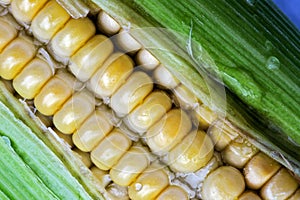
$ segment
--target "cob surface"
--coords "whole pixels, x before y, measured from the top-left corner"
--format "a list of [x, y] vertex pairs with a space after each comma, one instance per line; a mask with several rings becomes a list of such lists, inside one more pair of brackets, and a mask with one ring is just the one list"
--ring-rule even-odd
[[[95, 174], [100, 176], [102, 190], [106, 189], [105, 198], [131, 198], [135, 199], [156, 197], [161, 200], [171, 193], [178, 193], [177, 198], [202, 198], [207, 199], [224, 197], [229, 199], [251, 195], [256, 197], [258, 192], [262, 198], [273, 198], [279, 192], [284, 194], [283, 199], [292, 196], [296, 192], [298, 184], [287, 171], [274, 161], [270, 160], [272, 166], [262, 183], [256, 183], [249, 174], [260, 172], [252, 171], [254, 162], [264, 155], [257, 148], [250, 144], [240, 130], [235, 128], [227, 121], [222, 118], [222, 113], [213, 113], [207, 104], [207, 98], [199, 99], [198, 93], [194, 94], [186, 88], [187, 80], [181, 77], [182, 84], [178, 79], [178, 70], [167, 79], [166, 74], [170, 73], [161, 63], [161, 59], [156, 58], [145, 49], [140, 50], [143, 46], [124, 30], [120, 31], [121, 26], [105, 12], [101, 11], [98, 15], [101, 33], [94, 36], [96, 29], [89, 18], [73, 19], [53, 1], [39, 3], [34, 16], [29, 17], [18, 9], [19, 1], [12, 1], [11, 12], [21, 24], [30, 25], [27, 30], [43, 43], [37, 46], [27, 38], [17, 36], [13, 22], [9, 21], [12, 31], [1, 53], [4, 62], [12, 52], [26, 52], [29, 56], [13, 67], [1, 65], [1, 78], [12, 80], [12, 85], [23, 99], [33, 99], [34, 109], [43, 114], [51, 127], [52, 119], [57, 132], [62, 132], [66, 135], [71, 134], [75, 150], [83, 156], [91, 156], [92, 164], [87, 158], [87, 164]], [[46, 18], [49, 11], [45, 12], [50, 5], [56, 7], [51, 14], [58, 18], [64, 16], [65, 21], [50, 30], [58, 30], [47, 37], [38, 22]], [[236, 187], [226, 188], [230, 184], [217, 184], [219, 174], [235, 177]], [[42, 56], [35, 55], [38, 48], [46, 45], [55, 60], [42, 50]], [[285, 164], [292, 169], [297, 169], [297, 162], [291, 155]], [[41, 68], [46, 72], [42, 80], [31, 73]], [[25, 82], [28, 76], [40, 83], [31, 87], [31, 82]], [[61, 65], [67, 66], [67, 70], [57, 69]], [[218, 190], [217, 194], [213, 198], [211, 190]], [[200, 77], [191, 69], [193, 78]], [[277, 184], [289, 182], [285, 188]], [[280, 187], [283, 191], [273, 191], [275, 187]], [[135, 36], [144, 32], [132, 32]], [[255, 191], [246, 193], [245, 188]], [[18, 45], [19, 40], [27, 45]], [[233, 180], [225, 176], [224, 181]], [[2, 23], [8, 22], [5, 16]], [[224, 163], [231, 166], [221, 167]], [[112, 45], [111, 41], [115, 42], [116, 48]], [[171, 99], [177, 103], [171, 105]], [[91, 152], [90, 155], [80, 151]], [[70, 38], [75, 39], [69, 44]], [[167, 89], [162, 92], [160, 88]], [[115, 34], [110, 39], [106, 38]], [[32, 106], [32, 101], [27, 102]]]

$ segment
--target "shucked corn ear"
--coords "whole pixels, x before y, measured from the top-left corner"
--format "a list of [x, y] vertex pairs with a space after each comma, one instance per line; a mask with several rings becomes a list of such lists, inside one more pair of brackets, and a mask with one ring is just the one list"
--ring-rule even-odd
[[[88, 18], [72, 20], [65, 11], [52, 0], [47, 3], [42, 1], [36, 4], [27, 2], [29, 7], [33, 6], [34, 12], [28, 14], [20, 5], [26, 2], [12, 1], [11, 8], [12, 13], [18, 21], [29, 26], [35, 37], [47, 45], [51, 54], [56, 60], [68, 65], [68, 69], [78, 80], [87, 82], [87, 89], [91, 91], [115, 112], [111, 112], [106, 106], [98, 106], [97, 101], [68, 71], [55, 69], [56, 63], [51, 61], [48, 54], [32, 59], [37, 50], [32, 41], [20, 36], [13, 40], [16, 35], [15, 30], [8, 25], [9, 36], [4, 35], [1, 57], [5, 65], [1, 65], [1, 76], [5, 79], [13, 79], [13, 86], [22, 97], [26, 98], [27, 91], [30, 99], [34, 98], [35, 109], [47, 116], [53, 115], [53, 122], [57, 129], [65, 134], [73, 134], [72, 138], [76, 147], [83, 151], [91, 152], [91, 161], [101, 170], [110, 170], [109, 175], [114, 182], [105, 189], [123, 191], [122, 186], [129, 186], [128, 192], [129, 198], [138, 199], [166, 198], [173, 192], [178, 199], [193, 197], [208, 199], [220, 198], [229, 199], [255, 194], [244, 192], [245, 187], [251, 188], [256, 180], [251, 177], [259, 176], [257, 171], [251, 171], [258, 150], [244, 139], [244, 135], [238, 136], [239, 131], [229, 128], [229, 133], [223, 130], [224, 122], [214, 120], [220, 113], [213, 114], [206, 106], [214, 107], [208, 101], [205, 85], [194, 85], [195, 90], [189, 91], [177, 78], [186, 85], [197, 84], [178, 72], [183, 69], [178, 68], [174, 71], [176, 78], [172, 75], [168, 78], [157, 71], [159, 68], [165, 70], [163, 66], [157, 67], [160, 61], [172, 70], [171, 60], [166, 60], [166, 52], [159, 54], [152, 52], [158, 60], [145, 50], [139, 50], [142, 46], [147, 47], [152, 44], [147, 42], [143, 35], [148, 33], [134, 30], [122, 31], [115, 36], [117, 45], [131, 56], [136, 53], [137, 63], [141, 65], [141, 70], [134, 66], [131, 58], [121, 53], [112, 54], [113, 46], [109, 39], [101, 35], [93, 36], [96, 29]], [[298, 184], [284, 169], [279, 171], [280, 164], [263, 181], [264, 187], [258, 186], [262, 198], [287, 198], [296, 191]], [[121, 26], [103, 11], [99, 15], [101, 29], [110, 36], [118, 31]], [[30, 60], [42, 62], [46, 69], [51, 69], [43, 79], [32, 77], [40, 83], [31, 87], [27, 77], [31, 77], [31, 73], [38, 69]], [[51, 35], [45, 35], [38, 27], [44, 24], [43, 20], [50, 16], [54, 19], [66, 16], [61, 23], [53, 24]], [[119, 12], [117, 17], [114, 9], [119, 7], [106, 8], [107, 4], [99, 5], [122, 24], [121, 15], [126, 21], [128, 14], [124, 12], [128, 9], [130, 15], [135, 15], [129, 7]], [[181, 178], [163, 175], [167, 173], [166, 169], [159, 165], [154, 167], [156, 158], [167, 164], [173, 171], [183, 173], [183, 183], [179, 183]], [[279, 154], [283, 160], [290, 159], [284, 164], [297, 173], [297, 160], [280, 149]], [[217, 152], [213, 157], [213, 144], [221, 152], [224, 162], [234, 167], [220, 167], [214, 171], [217, 166]], [[173, 90], [175, 104], [171, 110], [170, 97], [161, 91], [151, 92], [154, 86]], [[236, 186], [217, 182], [219, 174], [223, 174], [224, 181], [228, 181], [230, 177], [235, 177]], [[210, 174], [202, 174], [200, 178], [193, 180], [189, 178], [202, 171], [201, 167], [209, 169]], [[278, 149], [266, 142], [266, 148], [259, 143], [254, 143], [265, 151]], [[22, 60], [18, 60], [18, 53], [21, 49], [29, 55]], [[173, 58], [173, 62], [179, 62], [181, 67], [187, 67], [186, 62], [167, 54]], [[195, 59], [191, 39], [188, 53]], [[17, 65], [10, 63], [8, 57], [14, 54]], [[141, 19], [138, 25], [132, 17], [133, 28], [146, 22]], [[188, 114], [191, 110], [197, 120], [193, 123]], [[196, 189], [202, 182], [205, 177], [201, 191], [190, 190], [189, 187]], [[194, 71], [187, 68], [195, 78], [203, 79]], [[154, 69], [155, 79], [151, 79], [147, 72]], [[245, 183], [242, 173], [235, 168], [244, 168], [246, 181]], [[208, 129], [209, 136], [196, 128]], [[169, 185], [170, 179], [173, 184], [179, 184], [183, 189]], [[232, 112], [227, 116], [235, 122], [241, 118], [232, 119]], [[84, 159], [87, 154], [76, 149]], [[280, 182], [288, 182], [285, 188], [280, 186]], [[146, 6], [144, 11], [151, 12], [151, 6]], [[252, 82], [247, 89], [256, 89]], [[18, 40], [24, 41], [25, 45], [19, 45]], [[143, 6], [141, 1], [133, 6]], [[87, 159], [86, 164], [89, 168], [91, 162]], [[85, 27], [84, 33], [77, 27]], [[275, 191], [276, 187], [282, 187], [281, 191]], [[205, 63], [211, 67], [216, 67], [211, 63]], [[124, 124], [120, 124], [120, 118], [124, 119]], [[95, 51], [104, 53], [96, 56]], [[242, 90], [246, 87], [240, 81]], [[61, 2], [65, 7], [69, 2]], [[195, 172], [186, 176], [185, 172]], [[99, 175], [102, 180], [107, 175]], [[249, 76], [241, 74], [242, 79]], [[125, 6], [132, 6], [129, 1]], [[249, 170], [254, 175], [247, 175]], [[32, 49], [27, 51], [26, 45]], [[203, 101], [206, 105], [199, 106]], [[180, 105], [181, 109], [173, 108]], [[246, 128], [241, 123], [240, 128]], [[208, 57], [204, 56], [203, 63]], [[146, 138], [139, 141], [141, 136]], [[149, 145], [150, 150], [143, 144]], [[84, 180], [85, 184], [91, 180]], [[112, 195], [118, 195], [117, 191]]]

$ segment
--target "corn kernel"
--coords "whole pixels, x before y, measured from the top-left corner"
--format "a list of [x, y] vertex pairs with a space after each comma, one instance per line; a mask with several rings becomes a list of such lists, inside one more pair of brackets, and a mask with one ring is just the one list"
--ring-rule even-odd
[[95, 27], [93, 23], [90, 19], [86, 18], [81, 18], [79, 19], [70, 19], [64, 27], [58, 32], [55, 35], [52, 39], [49, 44], [49, 47], [53, 53], [53, 55], [58, 61], [62, 61], [63, 62], [71, 56], [82, 46], [86, 43], [88, 39], [92, 37], [95, 33]]
[[217, 114], [209, 109], [208, 107], [204, 105], [200, 105], [195, 108], [193, 112], [197, 120], [199, 129], [207, 130], [212, 123], [217, 119]]
[[101, 68], [99, 68], [89, 81], [88, 84], [88, 88], [92, 90], [99, 97], [103, 98], [110, 97], [120, 86], [124, 84], [129, 75], [132, 73], [133, 67], [133, 63], [130, 57], [129, 58], [126, 54], [116, 53], [112, 55], [106, 60]]
[[264, 185], [260, 192], [261, 195], [263, 199], [270, 199], [270, 200], [274, 199], [283, 200], [287, 198], [293, 194], [296, 190], [298, 186], [297, 182], [285, 168], [283, 168], [280, 170]]
[[33, 43], [29, 38], [23, 37], [19, 37], [14, 40], [4, 49], [0, 55], [0, 76], [5, 79], [10, 80], [14, 78], [23, 68], [35, 55], [36, 53], [36, 49]]
[[186, 191], [180, 187], [178, 186], [172, 185], [168, 187], [155, 199], [158, 200], [187, 200], [189, 199], [188, 195]]
[[11, 11], [14, 17], [20, 22], [27, 23], [27, 24], [30, 23], [33, 18], [39, 11], [44, 5], [47, 1], [48, 0], [13, 0], [11, 4]]
[[152, 92], [148, 97], [147, 96], [143, 103], [133, 110], [124, 120], [125, 124], [132, 130], [139, 133], [143, 133], [148, 130], [150, 126], [151, 126], [160, 119], [161, 119], [166, 112], [170, 109], [171, 109], [172, 104], [171, 100], [168, 96], [168, 95], [163, 92], [159, 91], [155, 92]]
[[244, 169], [245, 179], [248, 187], [252, 189], [259, 189], [279, 170], [280, 166], [278, 163], [263, 153], [260, 152], [251, 159], [247, 164]]
[[73, 152], [74, 150], [75, 154], [76, 152], [77, 154], [82, 162], [83, 162], [86, 167], [89, 168], [93, 165], [92, 164], [90, 157], [90, 154], [86, 152], [84, 152], [78, 149], [79, 148], [74, 148]]
[[103, 63], [113, 51], [113, 45], [112, 43], [106, 36], [102, 35], [96, 35], [91, 39], [78, 51], [70, 58], [69, 67], [71, 71], [79, 80], [84, 82], [88, 80], [94, 73], [97, 69], [101, 67]]
[[108, 170], [112, 168], [126, 152], [129, 149], [131, 145], [131, 141], [122, 131], [118, 129], [115, 129], [99, 143], [91, 153], [91, 158], [94, 164], [99, 168], [103, 170]]
[[98, 168], [96, 166], [92, 166], [90, 169], [93, 174], [97, 179], [100, 183], [103, 188], [105, 188], [109, 183], [111, 181], [109, 177], [108, 171], [105, 171]]
[[199, 105], [198, 99], [196, 97], [187, 87], [182, 84], [180, 84], [174, 89], [173, 90], [175, 97], [176, 97], [175, 100], [178, 105], [178, 107], [180, 107], [184, 109], [193, 109]]
[[69, 99], [64, 104], [61, 109], [54, 114], [53, 118], [53, 122], [57, 129], [66, 134], [70, 134], [72, 133], [79, 128], [82, 123], [95, 109], [95, 100], [93, 96], [90, 92], [86, 90], [82, 90], [82, 91], [76, 93]]
[[116, 113], [119, 117], [122, 117], [126, 115], [132, 111], [137, 105], [141, 103], [146, 96], [151, 92], [153, 88], [153, 84], [152, 80], [147, 74], [143, 72], [137, 71], [132, 74], [127, 80], [125, 84], [123, 85], [112, 95], [110, 105], [111, 107]]
[[230, 200], [235, 199], [244, 192], [245, 186], [244, 178], [243, 176], [237, 169], [230, 166], [222, 166], [208, 175], [208, 177], [204, 180], [202, 190], [202, 196], [203, 200], [208, 200], [219, 199]]
[[98, 143], [112, 130], [113, 126], [113, 125], [110, 120], [108, 115], [101, 108], [97, 108], [93, 114], [88, 117], [75, 133], [74, 133], [72, 138], [75, 145], [81, 150], [86, 152], [90, 151], [94, 148], [95, 148]]
[[31, 25], [31, 29], [34, 36], [35, 37], [41, 41], [46, 43], [61, 29], [70, 18], [70, 15], [54, 0], [50, 0], [45, 6], [33, 19]]
[[134, 53], [140, 49], [142, 48], [141, 44], [137, 42], [137, 40], [132, 37], [129, 32], [125, 31], [126, 30], [122, 30], [115, 36], [116, 38], [116, 42], [121, 49], [126, 53]]
[[159, 85], [158, 86], [169, 89], [175, 88], [180, 83], [178, 79], [169, 72], [164, 66], [160, 65], [155, 69], [153, 74], [155, 83]]
[[251, 191], [247, 191], [243, 193], [238, 199], [239, 200], [262, 200], [257, 194]]
[[217, 121], [211, 125], [207, 132], [208, 134], [211, 138], [215, 146], [215, 148], [217, 151], [221, 151], [222, 150], [233, 140], [239, 135], [237, 131], [224, 122], [220, 120]]
[[52, 78], [51, 78], [37, 95], [34, 100], [35, 107], [36, 107], [38, 111], [47, 116], [52, 115], [58, 110], [59, 110], [65, 101], [71, 96], [73, 92], [73, 88], [75, 83], [75, 79], [72, 77], [66, 72], [62, 72], [57, 74]]
[[238, 137], [227, 146], [222, 152], [223, 160], [228, 164], [237, 168], [243, 168], [246, 163], [256, 154], [259, 150], [250, 143], [244, 138], [240, 137]]
[[141, 147], [130, 147], [132, 148], [127, 152], [125, 154], [118, 162], [110, 171], [110, 175], [112, 180], [117, 184], [121, 185], [122, 186], [127, 186], [131, 184], [136, 178], [136, 177], [144, 171], [149, 164], [149, 159], [146, 151]]
[[145, 49], [139, 50], [136, 56], [136, 62], [138, 66], [146, 70], [153, 70], [159, 65], [159, 61], [148, 51]]
[[167, 174], [166, 173], [163, 169], [159, 169], [159, 167], [154, 167], [150, 166], [140, 175], [138, 177], [129, 187], [128, 189], [128, 193], [130, 198], [135, 200], [154, 199], [163, 189], [167, 187], [169, 183], [169, 179]]
[[190, 130], [192, 126], [191, 120], [183, 110], [176, 109], [172, 109], [160, 120], [149, 129], [146, 133], [146, 141], [152, 152], [158, 155], [162, 155], [167, 153], [180, 142], [183, 138]]
[[100, 11], [98, 15], [97, 20], [98, 26], [100, 30], [101, 31], [106, 34], [110, 35], [114, 35], [115, 34], [119, 31], [121, 27], [120, 26], [113, 18], [103, 11]]
[[5, 46], [9, 44], [17, 35], [17, 31], [15, 27], [8, 22], [7, 22], [1, 18], [0, 19], [0, 31], [1, 29], [0, 36], [0, 53], [1, 53]]
[[300, 189], [299, 189], [289, 198], [287, 199], [289, 200], [299, 200], [300, 198]]
[[214, 149], [213, 144], [210, 138], [202, 131], [193, 131], [186, 136], [176, 147], [172, 149], [168, 155], [168, 161], [170, 166], [173, 171], [178, 172], [193, 172], [205, 166], [209, 162], [213, 155]]
[[38, 58], [34, 58], [31, 62], [27, 64], [23, 70], [17, 75], [13, 81], [13, 85], [15, 89], [23, 98], [30, 99], [34, 98], [40, 91], [44, 85], [53, 75], [53, 71], [47, 62], [42, 59]]

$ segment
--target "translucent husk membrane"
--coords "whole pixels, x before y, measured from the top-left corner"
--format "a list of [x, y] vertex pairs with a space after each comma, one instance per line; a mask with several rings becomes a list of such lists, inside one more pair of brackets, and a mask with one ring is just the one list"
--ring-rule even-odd
[[216, 0], [212, 1], [186, 1], [174, 2], [154, 0], [149, 1], [133, 0], [122, 2], [113, 0], [108, 3], [104, 0], [93, 0], [93, 2], [110, 15], [136, 39], [163, 63], [179, 80], [190, 88], [207, 105], [213, 110], [223, 116], [242, 131], [254, 145], [291, 170], [299, 176], [300, 172], [299, 158], [300, 154], [300, 126], [299, 77], [300, 73], [299, 46], [300, 33], [276, 7], [272, 2], [267, 0], [253, 1], [241, 1], [237, 2]]

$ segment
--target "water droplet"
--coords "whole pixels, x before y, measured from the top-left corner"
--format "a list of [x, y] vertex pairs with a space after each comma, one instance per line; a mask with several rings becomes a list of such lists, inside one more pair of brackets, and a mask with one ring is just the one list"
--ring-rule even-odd
[[272, 56], [268, 58], [266, 63], [266, 67], [271, 70], [274, 70], [279, 69], [280, 65], [280, 63], [279, 59], [273, 56]]
[[268, 40], [266, 40], [265, 45], [265, 47], [267, 51], [271, 51], [273, 49], [273, 45], [272, 42], [271, 42]]
[[254, 6], [257, 0], [246, 0], [246, 1], [250, 6]]
[[136, 191], [140, 191], [142, 189], [143, 185], [140, 183], [136, 183], [135, 185], [135, 189]]

